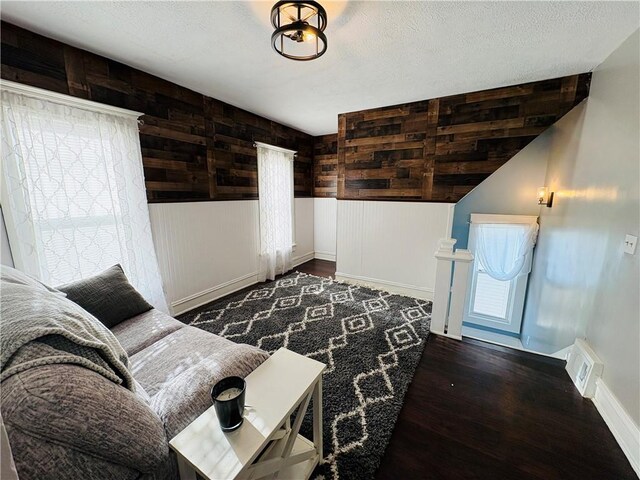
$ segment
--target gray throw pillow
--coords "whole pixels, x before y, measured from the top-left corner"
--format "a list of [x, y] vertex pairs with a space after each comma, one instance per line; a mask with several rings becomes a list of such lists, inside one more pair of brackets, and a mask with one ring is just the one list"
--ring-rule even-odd
[[111, 328], [125, 320], [145, 312], [153, 308], [128, 281], [121, 266], [118, 264], [95, 276], [56, 287], [57, 289], [67, 294], [67, 298], [77, 304], [97, 318], [107, 327]]

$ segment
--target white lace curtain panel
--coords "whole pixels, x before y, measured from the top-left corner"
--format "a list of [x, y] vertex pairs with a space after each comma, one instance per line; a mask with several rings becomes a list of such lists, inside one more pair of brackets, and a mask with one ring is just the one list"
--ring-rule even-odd
[[528, 274], [531, 270], [532, 251], [536, 240], [538, 229], [537, 223], [529, 224], [506, 224], [472, 223], [471, 228], [475, 230], [474, 234], [476, 239], [476, 257], [485, 272], [496, 280], [507, 281], [512, 279], [519, 275]]
[[258, 165], [259, 221], [260, 246], [258, 280], [263, 282], [267, 279], [273, 280], [277, 274], [282, 274], [292, 268], [293, 236], [292, 232], [293, 224], [293, 167], [294, 153], [266, 147], [259, 145], [257, 149]]
[[119, 262], [130, 281], [155, 308], [168, 311], [153, 243], [146, 197], [136, 117], [91, 111], [39, 98], [2, 90], [2, 149], [3, 175], [2, 204], [7, 220], [15, 266], [53, 286], [93, 275]]

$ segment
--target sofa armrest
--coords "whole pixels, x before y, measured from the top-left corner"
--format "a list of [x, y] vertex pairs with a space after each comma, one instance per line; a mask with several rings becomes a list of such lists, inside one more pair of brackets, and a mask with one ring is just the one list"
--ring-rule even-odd
[[[48, 365], [31, 369], [12, 376], [2, 382], [1, 401], [4, 422], [11, 442], [12, 435], [24, 434], [51, 444], [69, 449], [144, 473], [150, 473], [167, 464], [169, 453], [168, 441], [161, 420], [136, 394], [88, 369], [73, 365]], [[39, 449], [40, 465], [50, 474], [55, 465], [48, 462], [46, 449]], [[21, 451], [12, 451], [19, 474], [21, 461], [33, 461], [32, 452], [24, 458]], [[33, 471], [33, 464], [28, 468]]]

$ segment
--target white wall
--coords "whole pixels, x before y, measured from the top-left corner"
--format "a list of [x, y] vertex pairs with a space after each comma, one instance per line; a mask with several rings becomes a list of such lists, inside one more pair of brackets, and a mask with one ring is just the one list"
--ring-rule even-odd
[[463, 198], [455, 206], [452, 235], [457, 240], [456, 248], [467, 248], [470, 213], [494, 214], [525, 215], [539, 215], [539, 207], [536, 199], [537, 187], [544, 186], [549, 148], [553, 127], [539, 136]]
[[365, 201], [355, 201], [339, 200], [337, 211], [337, 278], [359, 282], [418, 297], [432, 299], [434, 290], [436, 261], [434, 256], [439, 240], [450, 236], [453, 213], [453, 204], [436, 203]]
[[336, 237], [337, 215], [337, 200], [334, 198], [314, 198], [314, 240], [315, 258], [332, 261], [336, 261]]
[[640, 252], [632, 256], [622, 253], [625, 234], [640, 235], [640, 113], [639, 34], [637, 30], [593, 72], [589, 98], [557, 123], [550, 148], [546, 183], [556, 194], [553, 207], [540, 209], [541, 228], [533, 266], [523, 325], [522, 340], [526, 347], [549, 352], [558, 350], [571, 344], [576, 336], [585, 336], [604, 364], [603, 380], [636, 423], [640, 425]]
[[[157, 204], [149, 204], [152, 231], [161, 273], [168, 300], [175, 315], [252, 284], [256, 283], [258, 241], [258, 200], [241, 201], [196, 202]], [[313, 258], [313, 198], [295, 198], [296, 235], [296, 249], [294, 253], [294, 265]]]

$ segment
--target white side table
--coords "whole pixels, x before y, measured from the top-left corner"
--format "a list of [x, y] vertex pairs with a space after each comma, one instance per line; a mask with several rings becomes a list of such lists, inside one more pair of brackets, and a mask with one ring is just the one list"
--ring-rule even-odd
[[[319, 362], [285, 349], [281, 348], [260, 366], [246, 377], [246, 406], [243, 425], [233, 432], [223, 433], [220, 427], [213, 405], [170, 441], [170, 445], [177, 455], [181, 480], [195, 480], [196, 472], [205, 479], [215, 480], [275, 478], [288, 479], [307, 479], [322, 457], [322, 373], [327, 366]], [[299, 434], [300, 427], [311, 398], [313, 398], [313, 442]]]

